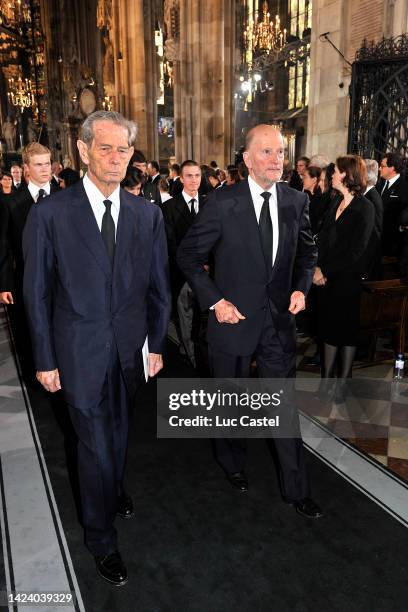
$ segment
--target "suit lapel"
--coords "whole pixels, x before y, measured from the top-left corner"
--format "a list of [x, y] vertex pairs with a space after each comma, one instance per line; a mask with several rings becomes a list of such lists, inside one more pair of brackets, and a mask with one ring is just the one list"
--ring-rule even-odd
[[176, 202], [176, 206], [179, 213], [181, 217], [183, 217], [186, 223], [189, 224], [191, 223], [191, 216], [189, 208], [182, 194], [180, 194], [177, 198]]
[[125, 194], [120, 190], [120, 210], [116, 235], [116, 243], [113, 274], [116, 276], [120, 269], [121, 261], [123, 261], [126, 251], [131, 243], [131, 237], [136, 225], [134, 221], [136, 207], [134, 206], [134, 210], [131, 210], [131, 205], [126, 199]]
[[112, 273], [111, 266], [102, 237], [91, 206], [81, 180], [72, 189], [72, 221], [79, 235], [107, 277], [111, 279]]
[[15, 198], [15, 202], [18, 208], [19, 212], [19, 216], [22, 221], [23, 227], [27, 219], [28, 214], [34, 202], [29, 190], [25, 187], [21, 191], [15, 192], [18, 194]]

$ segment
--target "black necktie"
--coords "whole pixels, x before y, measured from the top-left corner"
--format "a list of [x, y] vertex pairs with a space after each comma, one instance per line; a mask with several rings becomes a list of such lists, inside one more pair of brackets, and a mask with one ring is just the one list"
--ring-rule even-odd
[[259, 227], [263, 252], [266, 264], [268, 269], [272, 267], [273, 245], [273, 233], [272, 224], [269, 207], [269, 200], [271, 196], [271, 192], [263, 192], [261, 195], [264, 200], [261, 211], [259, 221]]
[[196, 216], [195, 205], [196, 200], [195, 199], [191, 199], [189, 203], [190, 203], [191, 206], [190, 213], [193, 220]]
[[106, 208], [105, 212], [102, 219], [101, 233], [112, 267], [113, 267], [114, 256], [115, 248], [115, 224], [111, 214], [111, 210], [112, 202], [109, 200], [104, 200], [104, 204]]
[[37, 200], [38, 203], [42, 198], [46, 196], [46, 192], [45, 190], [41, 188], [38, 193]]

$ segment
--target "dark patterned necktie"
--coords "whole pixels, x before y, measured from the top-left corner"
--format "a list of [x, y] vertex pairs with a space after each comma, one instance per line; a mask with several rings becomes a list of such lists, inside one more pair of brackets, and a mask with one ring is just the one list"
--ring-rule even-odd
[[112, 267], [113, 267], [115, 248], [115, 224], [111, 214], [111, 210], [112, 202], [109, 200], [104, 200], [104, 204], [106, 209], [102, 219], [101, 233]]
[[263, 252], [266, 264], [268, 269], [272, 267], [273, 247], [273, 230], [269, 207], [269, 200], [271, 196], [271, 192], [263, 192], [261, 195], [264, 200], [259, 220], [259, 227]]
[[189, 203], [190, 203], [191, 207], [190, 212], [192, 220], [193, 218], [194, 220], [196, 216], [195, 205], [196, 200], [195, 199], [191, 199]]

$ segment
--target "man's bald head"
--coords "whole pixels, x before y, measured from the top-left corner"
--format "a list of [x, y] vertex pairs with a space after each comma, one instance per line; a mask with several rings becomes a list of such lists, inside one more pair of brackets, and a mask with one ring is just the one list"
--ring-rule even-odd
[[281, 136], [283, 142], [283, 138], [280, 130], [273, 126], [266, 124], [260, 124], [255, 126], [248, 131], [246, 135], [245, 142], [245, 150], [248, 151], [252, 141], [258, 137], [262, 134], [266, 136], [271, 134], [273, 132]]
[[283, 171], [284, 151], [284, 142], [280, 130], [264, 123], [254, 127], [248, 132], [245, 145], [246, 149], [243, 156], [245, 163], [248, 168], [251, 178], [264, 189], [269, 189], [276, 182], [280, 180]]

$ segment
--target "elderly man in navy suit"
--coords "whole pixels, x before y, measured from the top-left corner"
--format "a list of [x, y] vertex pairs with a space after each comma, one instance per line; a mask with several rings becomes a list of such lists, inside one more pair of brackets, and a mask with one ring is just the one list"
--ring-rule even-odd
[[114, 111], [97, 111], [87, 118], [82, 127], [78, 148], [87, 172], [83, 180], [32, 207], [24, 230], [23, 245], [25, 262], [24, 293], [33, 344], [38, 380], [49, 392], [63, 390], [78, 439], [78, 463], [82, 511], [86, 545], [95, 558], [99, 575], [119, 587], [127, 582], [127, 570], [118, 551], [114, 520], [116, 515], [128, 518], [133, 515], [132, 500], [124, 492], [123, 484], [128, 434], [128, 403], [134, 396], [143, 371], [142, 348], [148, 336], [149, 351], [148, 366], [150, 376], [155, 376], [162, 367], [162, 354], [170, 313], [170, 295], [166, 239], [161, 211], [142, 198], [130, 194], [120, 188], [133, 148], [137, 126]]

